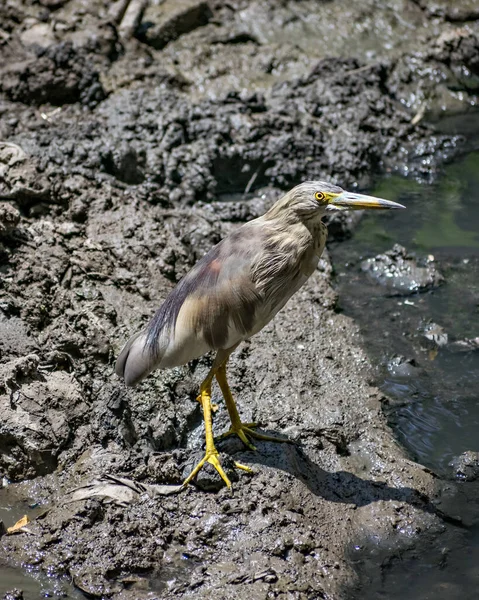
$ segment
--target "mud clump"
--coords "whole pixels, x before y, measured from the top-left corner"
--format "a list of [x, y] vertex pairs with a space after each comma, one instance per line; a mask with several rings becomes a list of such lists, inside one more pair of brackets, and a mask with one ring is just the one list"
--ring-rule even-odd
[[81, 53], [75, 50], [71, 43], [65, 42], [55, 46], [51, 46], [45, 51], [39, 51], [36, 57], [20, 61], [3, 68], [0, 90], [10, 101], [36, 104], [49, 103], [56, 105], [77, 102], [88, 105], [93, 106], [105, 98], [105, 94], [99, 79], [99, 74], [88, 62]]
[[463, 481], [476, 481], [479, 477], [479, 452], [467, 451], [454, 459], [450, 464], [453, 469], [456, 478]]
[[[397, 447], [380, 409], [381, 393], [367, 381], [371, 370], [354, 323], [336, 310], [337, 298], [331, 284], [332, 265], [325, 254], [318, 270], [271, 325], [237, 350], [231, 362], [231, 384], [244, 420], [260, 422], [265, 431], [276, 430], [299, 444], [259, 443], [256, 454], [233, 442], [221, 449], [235, 460], [253, 467], [254, 475], [240, 474], [233, 492], [204, 493], [192, 486], [179, 496], [163, 497], [143, 492], [155, 485], [178, 485], [194, 454], [202, 452], [203, 436], [197, 388], [211, 364], [210, 356], [183, 367], [153, 374], [137, 390], [126, 389], [113, 374], [113, 361], [126, 337], [144, 325], [175, 283], [214, 244], [240, 223], [260, 215], [287, 189], [304, 179], [335, 180], [345, 188], [366, 187], [375, 169], [406, 170], [429, 176], [459, 142], [411, 120], [414, 115], [398, 102], [391, 83], [396, 64], [382, 56], [376, 61], [326, 55], [324, 46], [313, 50], [267, 37], [259, 15], [270, 14], [268, 26], [279, 32], [299, 22], [287, 4], [272, 2], [182, 2], [192, 20], [188, 26], [172, 17], [164, 28], [148, 27], [147, 10], [133, 37], [121, 37], [106, 3], [92, 3], [88, 15], [75, 0], [34, 5], [24, 2], [1, 9], [0, 120], [0, 259], [0, 474], [22, 505], [42, 507], [26, 544], [24, 534], [1, 537], [1, 547], [13, 562], [59, 578], [65, 576], [90, 597], [132, 598], [190, 596], [194, 598], [256, 597], [343, 598], [358, 578], [346, 551], [358, 540], [382, 540], [391, 551], [414, 545], [419, 530], [433, 534], [443, 527], [431, 502], [438, 486], [432, 475], [407, 459]], [[121, 496], [72, 497], [72, 492], [109, 476], [134, 482], [134, 493]], [[348, 237], [357, 217], [336, 219], [330, 226], [334, 239]], [[215, 434], [228, 429], [228, 415], [216, 389]], [[387, 260], [410, 266], [409, 256], [399, 249]], [[218, 488], [213, 476], [205, 473], [205, 486]], [[173, 3], [167, 1], [154, 9], [166, 11]], [[320, 12], [335, 2], [314, 4]], [[399, 77], [394, 90], [407, 92]]]
[[438, 287], [444, 280], [443, 275], [439, 272], [433, 259], [419, 260], [397, 243], [391, 250], [373, 258], [367, 259], [361, 263], [361, 269], [391, 293], [399, 295], [410, 295]]
[[0, 203], [0, 239], [9, 235], [14, 231], [16, 227], [20, 220], [20, 212], [11, 205], [5, 202]]
[[[3, 417], [0, 426], [0, 469], [3, 475], [12, 480], [27, 479], [54, 471], [57, 466], [57, 457], [69, 440], [75, 428], [75, 424], [83, 421], [88, 407], [81, 402], [80, 391], [71, 376], [63, 371], [48, 372], [48, 366], [42, 372], [39, 356], [32, 354], [0, 365], [0, 405]], [[64, 406], [70, 407], [66, 413]]]
[[479, 33], [466, 28], [455, 26], [436, 34], [431, 34], [430, 42], [427, 49], [406, 55], [393, 66], [388, 78], [388, 86], [397, 99], [414, 113], [413, 122], [418, 123], [426, 119], [438, 120], [446, 112], [461, 112], [465, 109], [464, 100], [470, 107], [474, 102], [474, 98], [479, 88], [478, 52], [479, 44]]

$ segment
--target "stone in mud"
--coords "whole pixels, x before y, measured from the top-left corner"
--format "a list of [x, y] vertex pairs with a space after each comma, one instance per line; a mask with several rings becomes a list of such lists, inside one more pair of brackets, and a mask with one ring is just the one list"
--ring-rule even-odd
[[456, 478], [465, 481], [476, 481], [479, 477], [479, 452], [471, 451], [466, 451], [451, 461], [450, 465], [453, 469]]
[[167, 0], [159, 4], [151, 3], [147, 8], [144, 14], [142, 28], [144, 32], [143, 37], [147, 43], [157, 49], [161, 49], [169, 42], [176, 39], [182, 35], [207, 24], [212, 15], [212, 13], [207, 2], [203, 0]]
[[423, 260], [410, 253], [397, 243], [391, 250], [372, 258], [364, 260], [361, 264], [361, 269], [369, 275], [372, 279], [385, 288], [392, 295], [406, 296], [438, 287], [445, 280], [437, 268], [433, 258]]

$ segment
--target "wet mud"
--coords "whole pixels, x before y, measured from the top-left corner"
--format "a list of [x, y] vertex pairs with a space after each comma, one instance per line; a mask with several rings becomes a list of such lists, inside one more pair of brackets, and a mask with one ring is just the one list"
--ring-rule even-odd
[[[53, 592], [115, 598], [353, 598], [360, 582], [352, 555], [381, 545], [387, 553], [400, 552], [445, 530], [448, 518], [435, 507], [443, 484], [430, 471], [409, 460], [392, 435], [381, 409], [383, 394], [373, 386], [373, 372], [354, 321], [340, 313], [331, 283], [332, 265], [326, 253], [317, 272], [271, 324], [237, 351], [231, 360], [231, 384], [243, 418], [290, 438], [292, 444], [259, 443], [256, 454], [231, 439], [219, 446], [226, 466], [230, 457], [253, 468], [254, 474], [239, 473], [232, 494], [207, 469], [196, 487], [168, 497], [145, 493], [150, 485], [179, 483], [202, 451], [203, 431], [196, 390], [212, 359], [207, 357], [181, 368], [156, 373], [130, 391], [113, 374], [113, 361], [126, 338], [148, 320], [171, 288], [207, 249], [238, 224], [263, 213], [282, 192], [305, 178], [334, 180], [346, 188], [364, 188], [381, 169], [432, 178], [441, 164], [462, 149], [462, 138], [437, 132], [427, 121], [441, 107], [468, 111], [479, 88], [478, 35], [474, 12], [468, 11], [460, 25], [448, 12], [434, 13], [425, 2], [393, 1], [380, 8], [373, 1], [353, 9], [344, 2], [220, 2], [108, 3], [8, 2], [0, 8], [0, 471], [0, 518], [8, 528], [25, 512], [33, 520], [22, 531], [0, 537], [1, 563], [48, 578]], [[79, 499], [72, 492], [108, 475], [137, 482], [135, 491]], [[331, 239], [345, 239], [357, 222], [352, 218], [330, 222]], [[229, 423], [217, 390], [214, 431], [221, 434]], [[404, 45], [405, 32], [414, 30], [414, 44]], [[386, 36], [373, 43], [366, 30]]]

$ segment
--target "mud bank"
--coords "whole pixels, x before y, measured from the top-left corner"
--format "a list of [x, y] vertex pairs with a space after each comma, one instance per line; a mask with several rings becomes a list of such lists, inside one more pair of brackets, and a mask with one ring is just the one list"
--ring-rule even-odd
[[[35, 519], [26, 532], [0, 538], [3, 558], [30, 571], [67, 579], [89, 596], [124, 598], [206, 597], [213, 598], [345, 598], [358, 582], [351, 554], [371, 551], [379, 545], [392, 554], [444, 530], [445, 521], [433, 506], [442, 485], [430, 472], [409, 461], [392, 437], [381, 411], [381, 393], [369, 383], [373, 377], [354, 322], [337, 312], [327, 255], [313, 277], [270, 325], [235, 353], [230, 380], [244, 418], [289, 436], [297, 445], [259, 443], [256, 454], [231, 441], [222, 448], [226, 455], [254, 467], [255, 476], [241, 474], [232, 495], [207, 473], [202, 484], [216, 493], [191, 488], [179, 496], [155, 498], [141, 493], [125, 506], [95, 498], [73, 502], [70, 491], [108, 473], [146, 483], [178, 484], [202, 448], [202, 429], [196, 389], [210, 362], [208, 357], [188, 366], [155, 374], [134, 391], [126, 390], [112, 373], [112, 363], [124, 339], [146, 321], [174, 284], [210, 246], [239, 223], [261, 214], [282, 191], [305, 178], [333, 179], [345, 187], [365, 186], [378, 168], [431, 176], [446, 158], [460, 149], [460, 139], [437, 134], [422, 121], [447, 97], [456, 109], [466, 110], [478, 89], [477, 24], [466, 10], [461, 28], [445, 14], [428, 11], [425, 2], [393, 2], [381, 9], [372, 2], [359, 9], [346, 9], [345, 2], [169, 2], [144, 8], [141, 3], [8, 3], [1, 9], [0, 146], [0, 309], [0, 474], [11, 483], [0, 493], [4, 505], [26, 508]], [[347, 236], [353, 221], [332, 223], [333, 237]], [[214, 425], [218, 434], [228, 426], [221, 401]], [[370, 29], [386, 37], [371, 43]], [[414, 31], [414, 44], [403, 44], [409, 31]]]

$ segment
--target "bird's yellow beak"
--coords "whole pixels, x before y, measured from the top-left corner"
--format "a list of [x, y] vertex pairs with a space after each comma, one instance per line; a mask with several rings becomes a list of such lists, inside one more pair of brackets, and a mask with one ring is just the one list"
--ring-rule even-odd
[[368, 209], [401, 209], [406, 207], [396, 202], [371, 196], [370, 196], [345, 191], [331, 199], [330, 204], [340, 209], [346, 210], [347, 209], [351, 210]]

